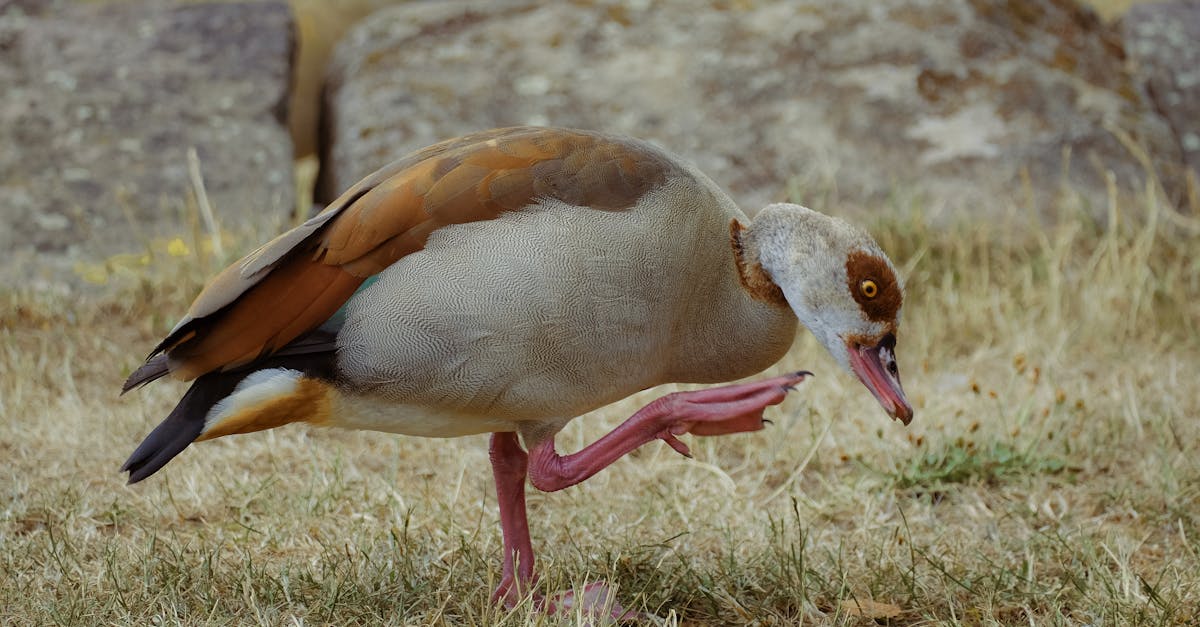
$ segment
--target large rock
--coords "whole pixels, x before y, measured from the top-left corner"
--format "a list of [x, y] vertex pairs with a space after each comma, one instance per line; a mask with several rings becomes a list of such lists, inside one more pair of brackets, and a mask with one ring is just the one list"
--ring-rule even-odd
[[1169, 2], [1141, 4], [1132, 8], [1123, 19], [1125, 42], [1134, 66], [1134, 74], [1141, 82], [1150, 100], [1169, 122], [1186, 160], [1195, 173], [1200, 173], [1200, 2], [1193, 0], [1177, 0]]
[[89, 4], [31, 0], [0, 2], [0, 208], [0, 247], [6, 251], [0, 277], [13, 284], [70, 277], [74, 262], [101, 259], [114, 253], [144, 251], [147, 239], [191, 232], [183, 210], [192, 188], [189, 182], [187, 151], [197, 150], [209, 199], [220, 222], [226, 226], [259, 224], [288, 215], [293, 206], [292, 152], [285, 121], [293, 41], [291, 16], [286, 2], [209, 3], [156, 1]]
[[1119, 37], [1087, 10], [1067, 0], [843, 0], [764, 0], [759, 2], [627, 1], [580, 3], [421, 3], [392, 8], [370, 16], [351, 31], [336, 51], [328, 88], [328, 136], [320, 195], [327, 199], [392, 158], [440, 139], [483, 128], [516, 124], [548, 124], [611, 130], [651, 139], [690, 158], [751, 209], [792, 194], [815, 206], [844, 205], [877, 206], [892, 194], [921, 191], [929, 205], [949, 204], [979, 211], [1031, 200], [1041, 208], [1058, 208], [1064, 181], [1081, 192], [1101, 214], [1105, 173], [1112, 170], [1121, 186], [1138, 190], [1145, 169], [1111, 129], [1145, 146], [1165, 170], [1180, 162], [1178, 147], [1164, 121], [1143, 102], [1126, 72]]

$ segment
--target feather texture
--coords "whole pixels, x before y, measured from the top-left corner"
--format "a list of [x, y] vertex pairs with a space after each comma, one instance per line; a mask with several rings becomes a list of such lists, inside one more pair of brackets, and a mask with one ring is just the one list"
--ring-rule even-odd
[[383, 168], [348, 190], [320, 214], [271, 241], [221, 272], [194, 301], [188, 314], [152, 352], [146, 366], [131, 375], [127, 389], [165, 375], [156, 354], [166, 353], [166, 370], [185, 381], [210, 372], [244, 366], [273, 353], [326, 321], [351, 297], [364, 280], [423, 247], [430, 234], [443, 226], [493, 219], [505, 211], [519, 211], [541, 198], [555, 199], [572, 206], [612, 212], [627, 209], [681, 168], [669, 156], [648, 144], [582, 131], [515, 126], [471, 135], [430, 146]]

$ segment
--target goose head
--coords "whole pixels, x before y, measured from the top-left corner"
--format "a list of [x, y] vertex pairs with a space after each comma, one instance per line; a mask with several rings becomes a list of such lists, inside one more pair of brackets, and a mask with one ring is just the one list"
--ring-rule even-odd
[[891, 262], [869, 235], [844, 221], [794, 204], [773, 204], [761, 209], [746, 232], [747, 252], [758, 257], [758, 263], [778, 287], [802, 324], [806, 326], [842, 367], [851, 372], [867, 387], [889, 415], [907, 425], [913, 417], [913, 410], [904, 393], [895, 356], [896, 339], [904, 296], [902, 283]]

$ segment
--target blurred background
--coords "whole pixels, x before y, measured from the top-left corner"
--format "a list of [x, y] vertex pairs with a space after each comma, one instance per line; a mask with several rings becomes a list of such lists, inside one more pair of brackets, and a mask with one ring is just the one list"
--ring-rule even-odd
[[1107, 185], [1138, 193], [1152, 176], [1174, 207], [1195, 213], [1195, 169], [1200, 163], [1200, 111], [1195, 3], [1044, 0], [913, 2], [714, 1], [701, 4], [642, 0], [553, 3], [277, 0], [256, 2], [3, 0], [0, 4], [0, 185], [6, 229], [0, 232], [5, 280], [37, 286], [104, 282], [172, 239], [207, 204], [209, 227], [273, 229], [331, 199], [362, 176], [411, 150], [470, 131], [521, 123], [605, 129], [653, 140], [695, 161], [750, 211], [784, 197], [831, 211], [892, 211], [916, 198], [933, 219], [948, 210], [992, 217], [1013, 209], [1033, 219], [1079, 211], [1103, 220]]

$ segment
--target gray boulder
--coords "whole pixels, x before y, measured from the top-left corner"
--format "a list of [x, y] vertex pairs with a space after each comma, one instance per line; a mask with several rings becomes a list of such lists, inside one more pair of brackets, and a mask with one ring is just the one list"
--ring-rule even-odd
[[75, 276], [75, 262], [94, 262], [119, 252], [142, 252], [153, 238], [192, 231], [184, 207], [191, 191], [186, 153], [192, 147], [198, 154], [207, 194], [219, 222], [228, 227], [276, 223], [290, 214], [293, 206], [292, 151], [285, 120], [293, 46], [292, 23], [286, 1], [200, 3], [155, 1], [88, 4], [24, 0], [0, 3], [0, 199], [0, 245], [8, 254], [0, 269], [5, 284], [57, 283]]
[[628, 0], [587, 3], [459, 2], [417, 3], [384, 10], [362, 21], [336, 49], [327, 90], [327, 142], [319, 196], [326, 200], [390, 159], [438, 140], [483, 128], [519, 124], [558, 125], [610, 130], [650, 139], [693, 160], [750, 209], [790, 196], [815, 206], [877, 207], [889, 198], [920, 191], [927, 207], [956, 206], [982, 211], [1032, 203], [1045, 212], [1062, 207], [1063, 183], [1080, 192], [1085, 208], [1102, 215], [1106, 171], [1125, 189], [1139, 190], [1145, 169], [1117, 135], [1144, 147], [1164, 172], [1179, 167], [1179, 149], [1167, 125], [1143, 100], [1126, 72], [1120, 37], [1088, 10], [1068, 0], [842, 0], [767, 0], [751, 3]]
[[1134, 5], [1122, 21], [1125, 45], [1133, 64], [1135, 77], [1140, 81], [1149, 99], [1169, 123], [1186, 161], [1195, 173], [1200, 173], [1200, 2], [1192, 0], [1174, 1]]

